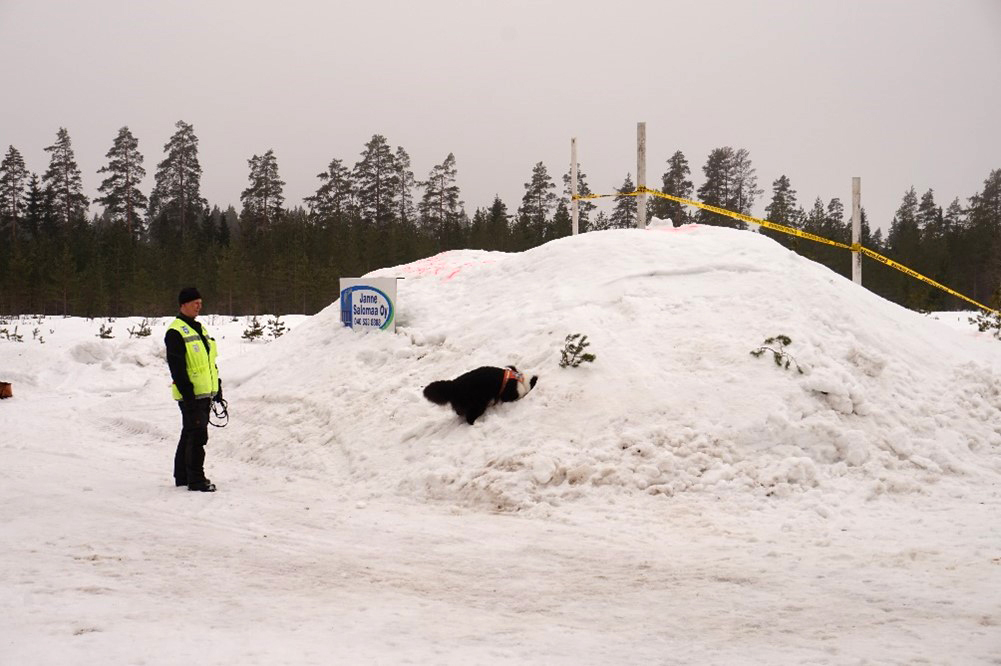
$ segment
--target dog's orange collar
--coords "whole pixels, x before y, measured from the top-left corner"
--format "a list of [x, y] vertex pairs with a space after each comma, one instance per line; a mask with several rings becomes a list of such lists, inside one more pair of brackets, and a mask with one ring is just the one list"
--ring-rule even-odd
[[505, 368], [502, 383], [499, 391], [498, 396], [502, 395], [509, 380], [513, 379], [519, 382], [525, 382], [522, 373], [514, 371], [509, 368]]

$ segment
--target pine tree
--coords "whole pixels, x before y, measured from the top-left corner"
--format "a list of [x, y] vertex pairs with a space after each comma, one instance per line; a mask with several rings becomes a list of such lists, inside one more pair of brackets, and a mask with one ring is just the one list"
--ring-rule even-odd
[[365, 221], [386, 226], [394, 214], [399, 188], [397, 181], [397, 168], [393, 154], [385, 137], [376, 134], [365, 146], [365, 150], [361, 153], [362, 159], [355, 165], [352, 176], [355, 185], [358, 204], [360, 214]]
[[[581, 234], [589, 230], [591, 214], [598, 207], [592, 201], [583, 199], [578, 199], [578, 229]], [[587, 182], [585, 174], [578, 163], [577, 174], [577, 192], [579, 196], [587, 196], [593, 194]], [[563, 175], [564, 188], [563, 197], [568, 209], [572, 202], [571, 181], [571, 175], [569, 171]]]
[[[728, 146], [711, 150], [703, 169], [705, 181], [698, 189], [698, 193], [701, 203], [725, 209], [732, 198], [732, 185], [730, 181], [733, 171], [734, 150]], [[696, 216], [699, 223], [717, 226], [736, 226], [732, 219], [700, 208]]]
[[917, 253], [920, 242], [920, 232], [918, 220], [918, 200], [915, 190], [912, 186], [905, 194], [891, 224], [887, 239], [888, 248], [895, 260], [905, 264], [912, 262]]
[[[804, 211], [798, 205], [796, 192], [791, 186], [788, 176], [782, 175], [772, 183], [773, 192], [771, 201], [765, 209], [767, 220], [783, 226], [795, 229], [801, 229]], [[772, 231], [763, 228], [761, 232], [766, 235], [777, 240], [783, 245], [797, 251], [800, 245], [800, 238], [784, 233]]]
[[[808, 233], [819, 236], [823, 236], [825, 228], [827, 224], [827, 212], [821, 198], [817, 197], [811, 209], [803, 219], [802, 230]], [[820, 261], [822, 255], [819, 244], [813, 241], [808, 241], [799, 245], [798, 253], [814, 261]]]
[[611, 228], [608, 216], [604, 211], [598, 211], [589, 231], [602, 231]]
[[823, 229], [823, 236], [827, 239], [846, 244], [850, 243], [850, 229], [845, 222], [845, 211], [844, 206], [839, 198], [835, 197], [830, 200], [827, 207], [827, 212]]
[[460, 191], [456, 182], [457, 174], [456, 162], [453, 154], [449, 153], [443, 162], [432, 168], [426, 181], [417, 183], [424, 191], [418, 207], [422, 228], [436, 240], [438, 250], [459, 248], [461, 241], [461, 229], [463, 213], [463, 203], [460, 199]]
[[610, 217], [609, 228], [617, 228], [621, 229], [634, 228], [636, 224], [637, 204], [637, 196], [622, 196], [621, 193], [627, 193], [634, 192], [636, 188], [629, 173], [628, 172], [622, 186], [616, 190], [621, 195], [616, 197], [614, 207]]
[[[893, 218], [887, 237], [887, 251], [891, 258], [900, 263], [913, 268], [919, 261], [921, 240], [918, 219], [918, 198], [915, 190], [912, 186], [905, 194], [901, 204]], [[927, 293], [915, 279], [897, 272], [889, 281], [890, 296], [894, 301], [913, 309], [922, 309], [926, 307], [925, 297]]]
[[189, 227], [197, 223], [208, 207], [207, 201], [200, 194], [200, 183], [202, 171], [198, 158], [198, 139], [194, 132], [193, 126], [183, 121], [178, 121], [175, 126], [177, 130], [164, 146], [165, 159], [158, 164], [153, 190], [149, 199], [149, 212], [151, 231], [160, 242], [186, 237]]
[[[751, 213], [758, 196], [764, 192], [757, 187], [756, 170], [753, 166], [747, 150], [742, 148], [733, 153], [733, 157], [729, 164], [730, 174], [727, 180], [730, 185], [730, 192], [724, 207], [729, 210], [747, 215]], [[737, 228], [745, 228], [746, 224], [742, 222], [736, 222]]]
[[26, 213], [28, 192], [27, 187], [29, 175], [22, 156], [18, 150], [11, 145], [6, 155], [0, 165], [0, 229], [9, 225], [10, 231], [11, 248], [17, 245], [17, 226]]
[[783, 175], [773, 182], [773, 195], [770, 204], [765, 208], [766, 219], [777, 224], [794, 228], [798, 228], [799, 220], [799, 210], [796, 191], [792, 188], [788, 176]]
[[[941, 283], [948, 284], [955, 282], [949, 269], [948, 242], [943, 211], [935, 202], [933, 189], [928, 189], [921, 197], [918, 207], [917, 218], [920, 235], [919, 255], [913, 269]], [[936, 310], [944, 309], [947, 294], [939, 290], [926, 287], [928, 294], [928, 308]]]
[[130, 239], [137, 240], [142, 236], [143, 228], [140, 210], [148, 210], [148, 199], [137, 187], [146, 174], [143, 164], [143, 156], [138, 151], [138, 142], [127, 126], [120, 129], [112, 147], [106, 155], [110, 161], [97, 172], [109, 174], [98, 189], [105, 196], [97, 198], [95, 202], [105, 207], [105, 216], [113, 222], [124, 224]]
[[325, 171], [316, 176], [323, 182], [314, 195], [305, 199], [310, 208], [310, 212], [315, 218], [328, 222], [346, 219], [352, 207], [353, 187], [350, 170], [343, 166], [342, 161], [338, 159], [332, 159]]
[[269, 149], [263, 156], [254, 155], [248, 162], [250, 185], [240, 194], [243, 205], [242, 218], [247, 222], [268, 227], [280, 219], [284, 211], [284, 201], [283, 188], [286, 183], [279, 178], [277, 160], [273, 150]]
[[416, 185], [414, 174], [411, 168], [411, 158], [404, 148], [398, 146], [395, 155], [396, 180], [398, 188], [398, 218], [401, 223], [408, 225], [415, 223], [415, 205], [413, 195], [413, 190]]
[[966, 230], [967, 239], [963, 256], [970, 264], [968, 281], [970, 285], [971, 298], [985, 304], [990, 299], [1001, 283], [1001, 169], [995, 169], [984, 182], [983, 190], [972, 196], [969, 201]]
[[[690, 179], [690, 170], [688, 162], [682, 151], [677, 150], [667, 162], [668, 168], [662, 177], [662, 191], [667, 194], [686, 199], [692, 199], [693, 183]], [[663, 220], [670, 219], [676, 227], [691, 222], [692, 217], [685, 204], [654, 196], [652, 215]]]
[[69, 135], [65, 128], [59, 128], [56, 143], [44, 149], [51, 154], [49, 166], [42, 179], [43, 185], [51, 198], [53, 211], [59, 224], [66, 230], [72, 222], [85, 222], [89, 200], [82, 192], [82, 182], [80, 170], [76, 163]]
[[516, 250], [524, 250], [537, 245], [543, 241], [545, 230], [551, 214], [557, 203], [557, 197], [554, 191], [555, 185], [544, 164], [540, 161], [534, 166], [530, 182], [524, 184], [525, 192], [519, 209], [515, 237]]

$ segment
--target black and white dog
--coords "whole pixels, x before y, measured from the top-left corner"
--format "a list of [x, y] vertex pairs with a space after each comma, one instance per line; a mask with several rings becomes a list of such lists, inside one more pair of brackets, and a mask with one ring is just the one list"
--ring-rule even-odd
[[425, 387], [423, 393], [425, 398], [438, 405], [451, 404], [455, 412], [471, 425], [480, 417], [491, 403], [515, 401], [527, 395], [536, 385], [539, 377], [533, 376], [528, 380], [513, 366], [501, 367], [483, 366], [459, 376], [452, 380], [435, 381]]

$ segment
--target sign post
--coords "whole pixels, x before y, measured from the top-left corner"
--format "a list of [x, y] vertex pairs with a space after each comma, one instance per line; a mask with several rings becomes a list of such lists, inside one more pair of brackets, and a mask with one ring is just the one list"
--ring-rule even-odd
[[396, 317], [397, 283], [398, 278], [340, 278], [340, 294], [341, 320], [344, 325], [353, 329], [372, 330], [387, 330], [395, 333]]

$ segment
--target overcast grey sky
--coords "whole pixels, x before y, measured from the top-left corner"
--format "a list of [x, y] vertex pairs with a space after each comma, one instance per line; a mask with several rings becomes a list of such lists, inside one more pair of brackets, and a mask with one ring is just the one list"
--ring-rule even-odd
[[862, 200], [873, 224], [886, 227], [907, 188], [934, 189], [939, 206], [978, 192], [991, 169], [1001, 167], [1001, 0], [656, 0], [627, 3], [551, 0], [438, 0], [369, 2], [228, 0], [0, 0], [0, 150], [15, 145], [32, 171], [43, 173], [59, 126], [68, 128], [88, 196], [95, 197], [105, 156], [121, 126], [129, 125], [145, 157], [147, 191], [177, 119], [192, 123], [200, 140], [203, 194], [214, 206], [239, 205], [251, 155], [275, 149], [289, 206], [317, 190], [319, 174], [335, 156], [351, 167], [373, 133], [409, 151], [418, 180], [451, 151], [456, 155], [462, 197], [470, 214], [498, 194], [516, 210], [535, 162], [543, 161], [558, 184], [569, 163], [569, 138], [578, 136], [580, 161], [593, 191], [610, 192], [635, 170], [636, 121], [648, 123], [648, 184], [657, 187], [668, 157], [679, 148], [688, 157], [697, 187], [710, 149], [726, 145], [749, 150], [764, 193], [753, 212], [762, 215], [776, 177], [787, 174], [804, 208], [836, 196], [849, 206], [851, 176], [862, 176]]

